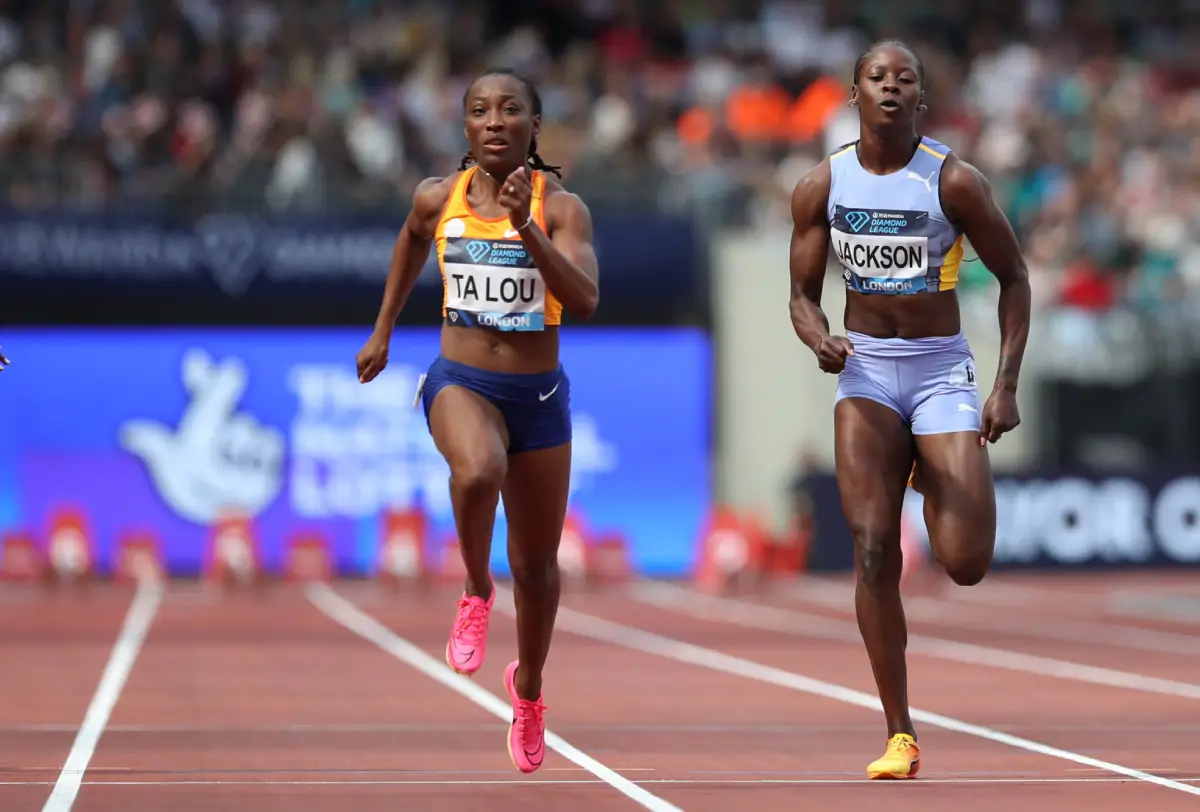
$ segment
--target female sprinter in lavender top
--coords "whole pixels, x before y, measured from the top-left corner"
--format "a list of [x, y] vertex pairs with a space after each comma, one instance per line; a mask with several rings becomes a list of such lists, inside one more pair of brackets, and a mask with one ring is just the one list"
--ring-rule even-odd
[[[887, 40], [871, 47], [856, 63], [850, 103], [860, 111], [860, 139], [837, 150], [798, 183], [792, 197], [791, 317], [796, 334], [815, 353], [821, 370], [839, 375], [835, 409], [835, 458], [843, 511], [855, 541], [857, 617], [886, 716], [888, 740], [885, 756], [867, 766], [869, 778], [912, 778], [918, 774], [920, 753], [907, 703], [906, 628], [899, 589], [901, 571], [900, 524], [906, 480], [924, 495], [924, 513], [934, 557], [958, 585], [981, 582], [991, 563], [995, 538], [995, 498], [987, 447], [1020, 423], [1015, 393], [1029, 328], [1030, 292], [1027, 272], [1017, 240], [983, 176], [942, 144], [918, 133], [915, 120], [923, 109], [924, 66], [909, 46]], [[990, 396], [980, 403], [973, 356], [962, 333], [955, 289], [963, 259], [964, 235], [999, 282], [1000, 362]], [[845, 314], [846, 336], [833, 336], [819, 303], [831, 247], [848, 288]]]
[[451, 499], [467, 577], [445, 653], [448, 664], [461, 674], [475, 674], [485, 659], [488, 624], [495, 597], [489, 567], [491, 542], [498, 500], [503, 497], [508, 525], [508, 555], [514, 583], [519, 657], [505, 670], [504, 683], [514, 707], [507, 748], [516, 767], [527, 774], [541, 767], [545, 751], [542, 679], [560, 597], [557, 553], [566, 511], [571, 463], [570, 383], [559, 361], [559, 328], [563, 309], [584, 320], [598, 307], [598, 272], [588, 208], [545, 173], [559, 174], [536, 153], [542, 101], [533, 84], [507, 70], [490, 70], [472, 83], [464, 97], [465, 130], [470, 149], [456, 175], [424, 180], [415, 192], [412, 210], [398, 236], [375, 330], [356, 358], [361, 382], [371, 381], [386, 366], [393, 327], [435, 242], [444, 285], [441, 351], [428, 370], [421, 393], [426, 418], [437, 447], [449, 464]]

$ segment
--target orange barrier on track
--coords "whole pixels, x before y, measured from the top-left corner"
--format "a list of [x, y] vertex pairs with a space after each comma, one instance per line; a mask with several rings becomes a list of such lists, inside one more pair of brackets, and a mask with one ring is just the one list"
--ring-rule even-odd
[[328, 539], [322, 534], [316, 531], [300, 531], [293, 534], [288, 543], [284, 566], [284, 576], [286, 580], [299, 583], [312, 582], [327, 582], [335, 576], [335, 566]]
[[13, 531], [0, 538], [0, 581], [13, 582], [34, 582], [42, 580], [45, 576], [46, 564], [43, 553], [38, 548], [31, 534], [21, 531]]
[[51, 514], [46, 546], [46, 558], [49, 566], [47, 573], [51, 582], [58, 584], [76, 583], [90, 580], [94, 575], [96, 557], [94, 543], [90, 528], [83, 514], [72, 508], [59, 508]]
[[114, 554], [112, 570], [113, 580], [124, 583], [135, 583], [147, 580], [162, 580], [165, 576], [165, 571], [160, 540], [157, 535], [148, 531], [127, 531], [119, 537]]
[[604, 585], [627, 582], [633, 574], [633, 566], [629, 556], [629, 547], [626, 538], [619, 533], [609, 532], [596, 537], [588, 549], [588, 579], [593, 584]]
[[765, 571], [768, 558], [768, 538], [756, 521], [745, 519], [728, 507], [718, 506], [713, 511], [701, 532], [698, 542], [697, 557], [693, 573], [696, 586], [704, 591], [716, 594], [743, 590], [755, 584]]
[[204, 563], [204, 580], [228, 586], [236, 585], [247, 586], [262, 582], [262, 562], [260, 548], [254, 525], [248, 518], [237, 515], [230, 515], [217, 520], [211, 531]]
[[417, 584], [429, 576], [426, 548], [428, 536], [428, 521], [424, 513], [416, 509], [404, 510], [390, 510], [384, 513], [377, 566], [377, 578], [394, 586]]

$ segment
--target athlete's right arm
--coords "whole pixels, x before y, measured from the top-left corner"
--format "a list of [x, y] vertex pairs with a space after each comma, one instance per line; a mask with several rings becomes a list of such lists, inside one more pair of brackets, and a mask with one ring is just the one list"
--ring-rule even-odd
[[395, 241], [382, 303], [372, 334], [355, 358], [359, 379], [363, 384], [372, 380], [387, 366], [391, 334], [396, 321], [426, 263], [440, 217], [451, 192], [453, 180], [434, 177], [422, 181], [415, 191], [411, 210]]
[[796, 184], [791, 201], [793, 228], [790, 249], [790, 270], [791, 288], [789, 306], [793, 327], [798, 337], [814, 352], [822, 371], [837, 374], [844, 366], [846, 357], [853, 354], [852, 344], [844, 336], [830, 336], [828, 319], [821, 308], [822, 291], [828, 263], [830, 240], [827, 208], [831, 184], [831, 173], [828, 158], [811, 170]]
[[790, 247], [790, 273], [791, 287], [789, 304], [792, 323], [797, 336], [815, 352], [823, 338], [829, 335], [828, 321], [820, 306], [830, 243], [826, 210], [831, 181], [831, 175], [828, 160], [824, 160], [810, 171], [796, 184], [791, 197], [791, 210], [793, 225]]
[[411, 210], [395, 241], [381, 306], [375, 325], [376, 331], [389, 335], [427, 261], [439, 219], [452, 190], [452, 179], [433, 177], [421, 181], [414, 193]]
[[790, 274], [791, 286], [789, 307], [793, 326], [798, 337], [815, 353], [824, 338], [829, 336], [828, 320], [820, 306], [830, 243], [826, 210], [831, 182], [831, 173], [827, 159], [809, 171], [796, 185], [791, 196], [791, 210], [793, 226], [790, 248]]

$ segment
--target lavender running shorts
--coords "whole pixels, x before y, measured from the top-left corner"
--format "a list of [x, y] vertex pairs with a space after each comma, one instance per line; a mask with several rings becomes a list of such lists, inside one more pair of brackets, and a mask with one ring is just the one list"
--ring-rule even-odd
[[883, 339], [850, 332], [846, 335], [853, 345], [855, 354], [847, 358], [845, 367], [839, 375], [835, 404], [846, 398], [865, 398], [884, 404], [895, 411], [909, 424], [914, 435], [923, 435], [980, 430], [981, 424], [981, 405], [978, 392], [974, 359], [963, 333], [952, 336], [913, 339], [893, 338]]

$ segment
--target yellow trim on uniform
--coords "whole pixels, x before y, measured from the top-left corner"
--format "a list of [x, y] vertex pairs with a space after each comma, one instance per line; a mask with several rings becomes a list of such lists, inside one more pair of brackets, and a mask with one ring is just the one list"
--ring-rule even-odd
[[959, 273], [964, 254], [963, 237], [961, 233], [952, 246], [947, 252], [942, 264], [938, 291], [947, 291], [955, 289], [959, 280]]
[[834, 153], [829, 156], [830, 160], [841, 156], [855, 150], [857, 144], [851, 144]]
[[923, 150], [929, 154], [934, 156], [941, 160], [945, 160], [946, 155], [938, 152], [928, 146], [922, 142], [919, 145], [919, 149]]

